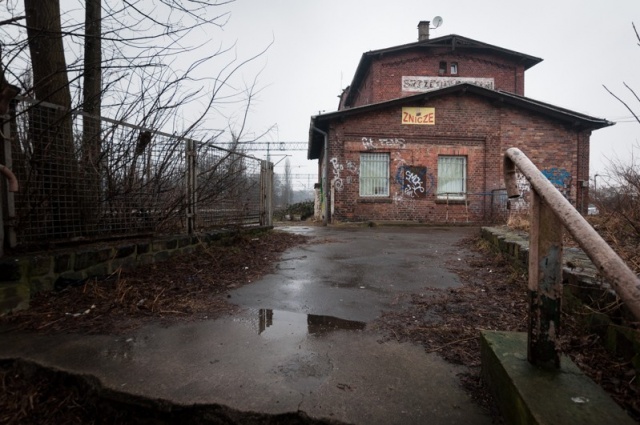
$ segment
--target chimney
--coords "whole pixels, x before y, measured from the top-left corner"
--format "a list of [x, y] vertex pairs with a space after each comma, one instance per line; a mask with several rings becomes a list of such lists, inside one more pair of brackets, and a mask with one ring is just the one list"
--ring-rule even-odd
[[429, 38], [429, 31], [430, 21], [420, 21], [418, 25], [418, 41], [428, 40]]

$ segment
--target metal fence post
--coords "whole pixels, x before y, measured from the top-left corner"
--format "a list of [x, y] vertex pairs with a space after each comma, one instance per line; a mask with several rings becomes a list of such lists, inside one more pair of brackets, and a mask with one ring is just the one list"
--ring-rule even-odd
[[[3, 249], [5, 245], [11, 248], [15, 247], [17, 243], [17, 238], [15, 228], [15, 220], [16, 216], [15, 203], [15, 196], [13, 191], [11, 191], [8, 180], [0, 191], [0, 195], [4, 194], [5, 198], [0, 200], [0, 256], [3, 256]], [[3, 156], [4, 166], [11, 170], [13, 166], [13, 162], [11, 140], [11, 120], [7, 119], [4, 124], [2, 130]], [[11, 113], [15, 113], [11, 107]], [[6, 180], [0, 176], [0, 180]]]
[[264, 226], [266, 222], [266, 195], [267, 187], [266, 189], [267, 184], [266, 167], [266, 160], [262, 160], [260, 165], [260, 207], [259, 205], [260, 213], [260, 225]]
[[271, 161], [268, 164], [268, 188], [267, 197], [268, 201], [267, 203], [268, 207], [267, 212], [267, 225], [272, 227], [273, 223], [273, 206], [274, 184], [274, 165]]
[[273, 219], [272, 221], [273, 214], [273, 164], [266, 160], [261, 160], [260, 187], [260, 225], [265, 226], [273, 226]]
[[189, 139], [185, 141], [186, 176], [186, 198], [187, 206], [186, 211], [187, 233], [191, 235], [196, 231], [196, 209], [197, 197], [196, 193], [197, 177], [197, 170], [195, 141]]
[[533, 190], [532, 195], [529, 264], [529, 283], [530, 311], [528, 335], [528, 359], [530, 363], [539, 366], [560, 368], [560, 363], [557, 342], [559, 336], [562, 292], [562, 277], [563, 225], [550, 207], [542, 200], [537, 192]]

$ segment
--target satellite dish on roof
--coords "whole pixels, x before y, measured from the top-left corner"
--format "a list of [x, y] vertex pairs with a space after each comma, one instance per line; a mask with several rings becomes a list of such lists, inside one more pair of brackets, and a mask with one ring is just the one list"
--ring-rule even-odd
[[437, 16], [433, 19], [432, 23], [434, 27], [434, 29], [437, 28], [442, 25], [443, 21], [443, 18], [439, 16]]

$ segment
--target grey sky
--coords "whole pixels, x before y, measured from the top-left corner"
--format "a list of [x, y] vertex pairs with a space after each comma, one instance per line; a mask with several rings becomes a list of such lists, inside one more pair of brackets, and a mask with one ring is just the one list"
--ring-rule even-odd
[[[259, 80], [264, 89], [253, 106], [250, 124], [256, 134], [276, 123], [278, 128], [266, 138], [275, 141], [306, 141], [310, 116], [322, 111], [336, 111], [339, 93], [350, 83], [362, 52], [417, 41], [417, 23], [441, 15], [445, 24], [431, 32], [432, 37], [456, 34], [541, 58], [543, 62], [526, 71], [525, 96], [618, 123], [614, 126], [594, 132], [591, 139], [591, 175], [605, 172], [605, 157], [629, 158], [632, 144], [640, 142], [640, 124], [633, 121], [630, 113], [604, 90], [603, 83], [640, 109], [640, 105], [624, 87], [623, 81], [640, 92], [640, 50], [632, 26], [633, 21], [640, 28], [640, 0], [614, 0], [607, 2], [587, 0], [548, 0], [521, 2], [493, 0], [428, 1], [406, 0], [402, 2], [371, 0], [365, 2], [350, 0], [238, 0], [229, 6], [231, 18], [222, 35], [228, 41], [238, 40], [238, 52], [241, 57], [256, 52], [274, 39], [274, 44], [263, 58], [243, 72], [249, 77], [263, 67]], [[294, 157], [294, 170], [313, 170], [314, 163], [303, 165], [302, 154]]]

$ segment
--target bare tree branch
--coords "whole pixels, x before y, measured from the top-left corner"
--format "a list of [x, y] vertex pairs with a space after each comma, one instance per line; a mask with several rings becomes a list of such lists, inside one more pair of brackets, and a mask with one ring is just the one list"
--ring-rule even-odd
[[640, 123], [640, 119], [636, 114], [634, 111], [626, 102], [616, 95], [611, 91], [604, 85], [603, 86], [607, 92], [620, 102], [620, 103], [626, 107], [628, 111], [632, 114], [638, 123]]

